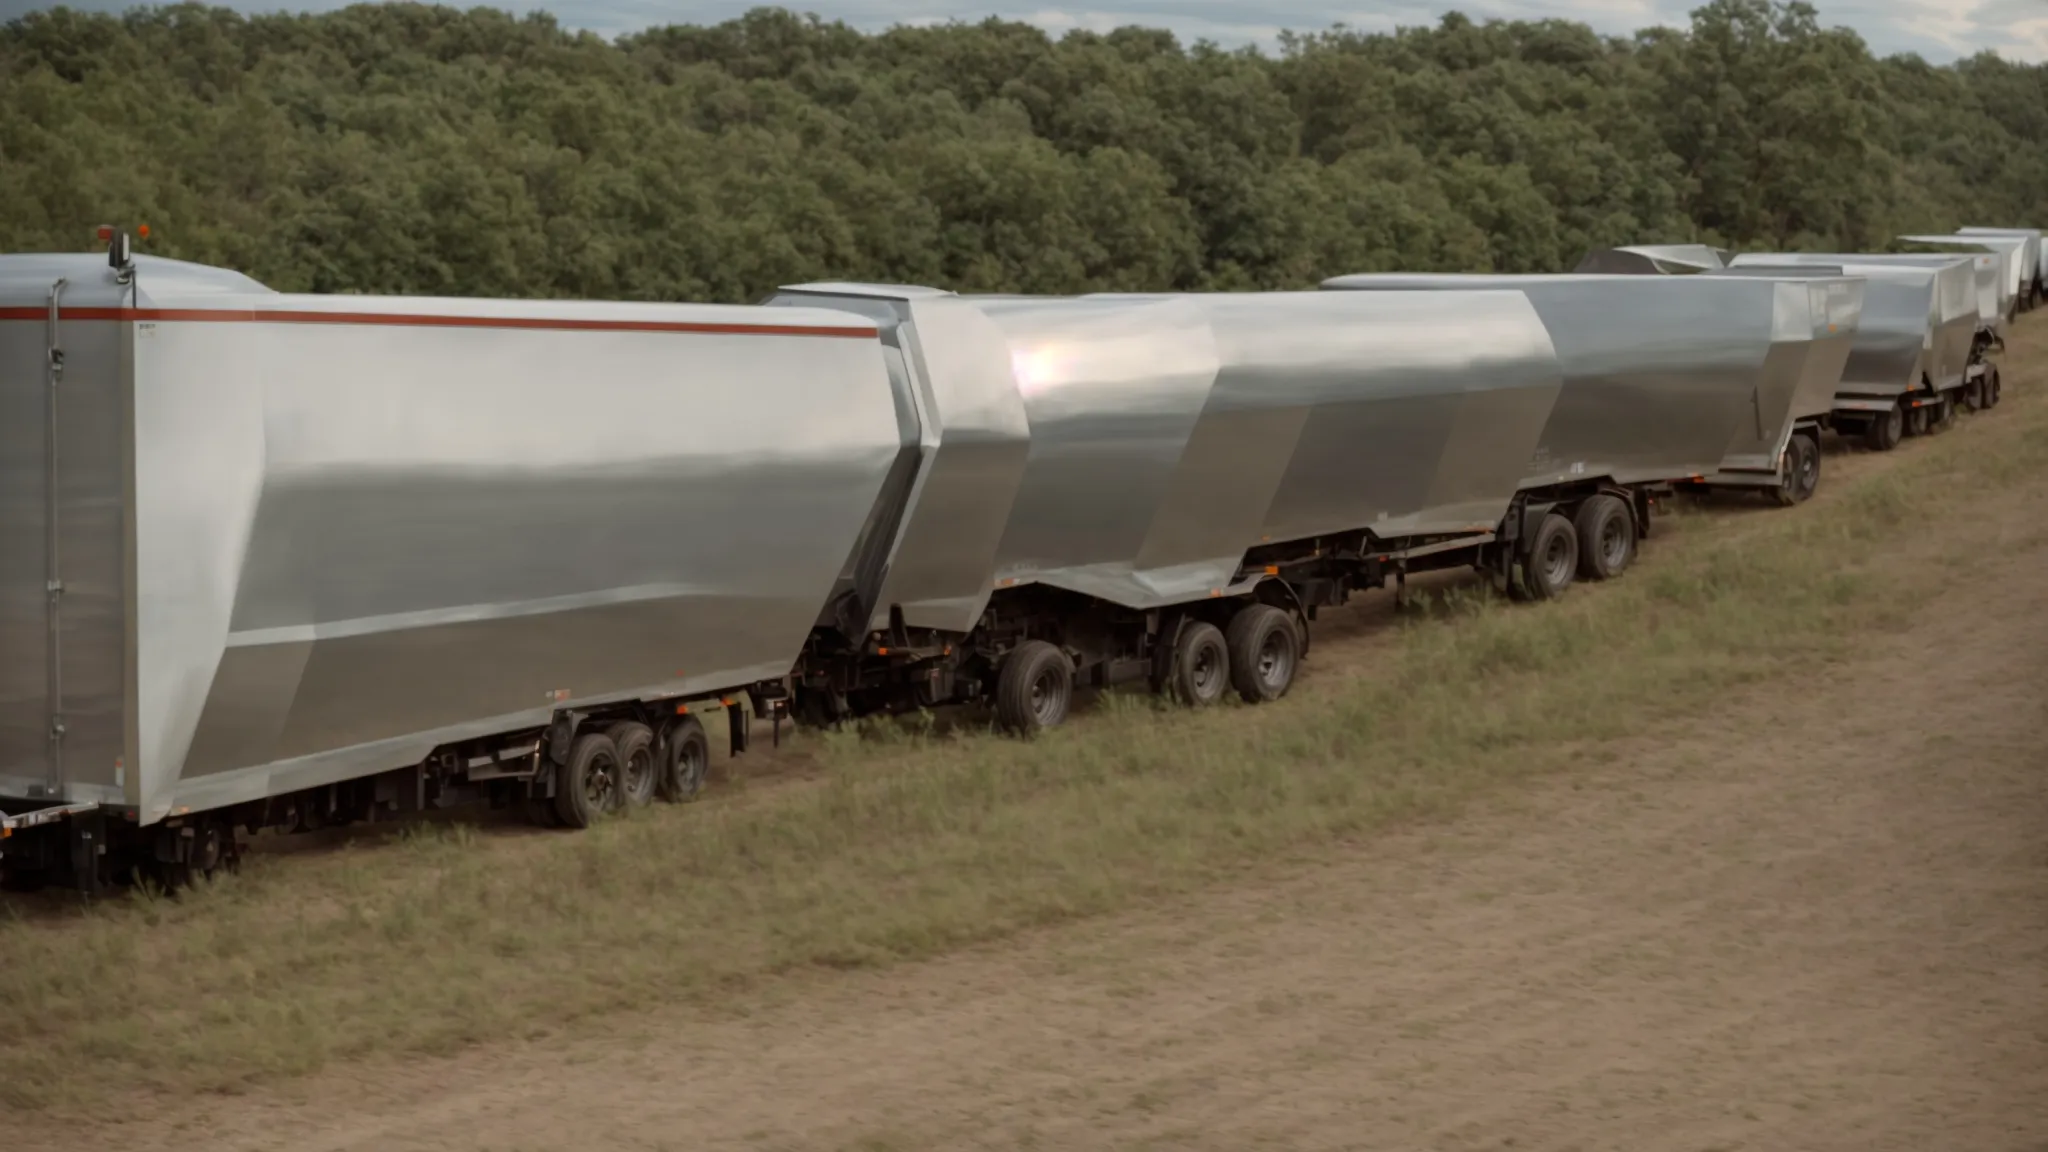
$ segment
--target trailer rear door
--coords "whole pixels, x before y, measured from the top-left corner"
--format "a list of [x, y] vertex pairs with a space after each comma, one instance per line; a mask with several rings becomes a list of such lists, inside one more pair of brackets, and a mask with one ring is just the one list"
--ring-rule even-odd
[[0, 268], [0, 798], [118, 802], [125, 782], [126, 616], [126, 435], [122, 321], [118, 319], [119, 288], [109, 281], [82, 284], [7, 275]]

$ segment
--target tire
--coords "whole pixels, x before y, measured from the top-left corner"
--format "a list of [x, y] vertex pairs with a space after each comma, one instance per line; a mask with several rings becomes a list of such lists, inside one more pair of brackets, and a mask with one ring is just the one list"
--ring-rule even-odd
[[1801, 446], [1800, 467], [1797, 484], [1797, 498], [1800, 503], [1811, 498], [1817, 490], [1821, 480], [1823, 463], [1817, 436], [1794, 433], [1794, 444]]
[[693, 800], [701, 793], [708, 770], [710, 756], [708, 737], [700, 720], [691, 714], [679, 719], [669, 731], [660, 778], [660, 794], [665, 801], [672, 803], [685, 803]]
[[1890, 410], [1872, 420], [1865, 431], [1863, 439], [1866, 447], [1874, 451], [1890, 451], [1896, 448], [1905, 435], [1905, 415], [1903, 409], [1895, 404]]
[[1996, 407], [2002, 398], [2002, 377], [1994, 365], [1987, 372], [1983, 378], [1985, 390], [1985, 405], [1987, 409]]
[[1222, 632], [1212, 624], [1202, 621], [1189, 621], [1182, 628], [1175, 644], [1164, 687], [1170, 697], [1192, 707], [1204, 707], [1218, 702], [1232, 683], [1229, 646]]
[[1818, 450], [1809, 437], [1795, 432], [1788, 443], [1781, 465], [1780, 483], [1773, 493], [1776, 501], [1780, 506], [1791, 506], [1804, 502], [1818, 486], [1820, 463]]
[[999, 725], [1013, 734], [1027, 736], [1058, 726], [1066, 719], [1071, 706], [1073, 683], [1073, 669], [1065, 654], [1046, 641], [1027, 641], [1011, 651], [1002, 663], [996, 687], [996, 712]]
[[[231, 827], [217, 817], [199, 817], [189, 826], [193, 834], [183, 860], [165, 861], [154, 853], [149, 854], [142, 863], [142, 873], [168, 895], [179, 895], [198, 884], [235, 869], [237, 848]], [[165, 828], [158, 835], [182, 840], [181, 830]]]
[[1799, 438], [1794, 435], [1781, 456], [1778, 485], [1772, 492], [1773, 499], [1780, 507], [1788, 507], [1798, 503], [1798, 479], [1799, 463], [1797, 449]]
[[1243, 608], [1231, 619], [1225, 636], [1230, 680], [1244, 702], [1255, 704], [1277, 700], [1289, 690], [1300, 664], [1300, 638], [1295, 622], [1289, 614], [1268, 604], [1254, 603]]
[[557, 768], [557, 786], [554, 803], [558, 817], [564, 826], [577, 829], [587, 828], [598, 819], [617, 810], [620, 800], [618, 754], [610, 738], [602, 733], [585, 733], [575, 739], [566, 762]]
[[1614, 495], [1600, 494], [1589, 498], [1580, 505], [1573, 525], [1578, 544], [1576, 571], [1582, 577], [1593, 580], [1607, 580], [1621, 575], [1633, 561], [1637, 545], [1634, 517], [1628, 505]]
[[1962, 407], [1965, 411], [1974, 412], [1981, 410], [1984, 406], [1984, 397], [1983, 380], [1980, 378], [1967, 383], [1961, 391]]
[[1571, 585], [1578, 569], [1579, 540], [1572, 522], [1559, 512], [1551, 512], [1543, 518], [1523, 564], [1523, 587], [1527, 600], [1538, 601], [1553, 599]]
[[1924, 407], [1914, 407], [1905, 413], [1905, 434], [1909, 437], [1917, 437], [1925, 435], [1928, 431], [1928, 409]]
[[612, 724], [607, 733], [613, 742], [620, 765], [620, 788], [622, 807], [643, 807], [652, 802], [659, 788], [664, 766], [657, 761], [652, 730], [636, 720]]

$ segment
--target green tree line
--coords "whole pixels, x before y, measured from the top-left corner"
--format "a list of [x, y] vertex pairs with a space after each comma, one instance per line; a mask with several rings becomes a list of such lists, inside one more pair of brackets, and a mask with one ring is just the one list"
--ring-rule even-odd
[[1823, 28], [1805, 3], [1716, 0], [1693, 12], [1690, 26], [1614, 38], [1565, 21], [1477, 23], [1461, 15], [1387, 35], [1338, 29], [1286, 38], [1277, 54], [1180, 44], [1170, 33], [1134, 27], [1055, 38], [1019, 22], [894, 29], [877, 35], [768, 7], [716, 27], [666, 26], [614, 41], [563, 30], [552, 18], [409, 4], [363, 5], [321, 15], [245, 16], [192, 3], [116, 16], [52, 9], [0, 25], [0, 251], [85, 250], [98, 223], [149, 224], [148, 251], [238, 268], [281, 290], [745, 301], [780, 283], [828, 277], [923, 283], [970, 291], [1284, 288], [1351, 270], [1566, 270], [1594, 245], [1693, 240], [1739, 247], [1885, 248], [1899, 231], [2048, 221], [2048, 70], [1983, 55], [1938, 68], [1914, 56], [1876, 58], [1853, 32]]

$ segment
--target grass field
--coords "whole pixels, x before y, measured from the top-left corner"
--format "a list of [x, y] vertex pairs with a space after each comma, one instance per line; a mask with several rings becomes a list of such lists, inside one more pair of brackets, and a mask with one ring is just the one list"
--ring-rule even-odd
[[99, 1110], [138, 1091], [226, 1091], [358, 1056], [444, 1051], [472, 1042], [550, 1034], [662, 1002], [735, 1000], [791, 969], [889, 964], [1234, 878], [1397, 823], [1441, 818], [1493, 788], [1601, 759], [1614, 739], [1713, 708], [1718, 689], [1758, 679], [1825, 675], [1829, 661], [1872, 632], [1892, 628], [1926, 598], [1967, 585], [1968, 557], [1927, 557], [1908, 548], [1916, 525], [1955, 515], [2048, 468], [2048, 403], [2035, 362], [2048, 348], [2041, 321], [2014, 342], [2005, 405], [1885, 457], [1832, 453], [1820, 497], [1799, 509], [1680, 509], [1660, 521], [1635, 573], [1542, 607], [1508, 605], [1463, 587], [1435, 593], [1430, 608], [1387, 629], [1321, 628], [1301, 685], [1276, 706], [1168, 713], [1142, 698], [1110, 697], [1070, 727], [1028, 744], [900, 726], [812, 741], [807, 772], [750, 787], [744, 775], [693, 807], [653, 809], [582, 834], [541, 835], [449, 824], [323, 852], [253, 857], [240, 875], [176, 902], [139, 898], [76, 911], [45, 898], [0, 911], [0, 1105], [21, 1110]]

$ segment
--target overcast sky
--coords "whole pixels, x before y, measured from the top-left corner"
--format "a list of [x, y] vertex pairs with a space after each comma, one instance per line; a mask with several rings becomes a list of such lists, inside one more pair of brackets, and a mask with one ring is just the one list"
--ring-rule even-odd
[[[1205, 37], [1231, 47], [1251, 42], [1270, 47], [1279, 30], [1320, 31], [1340, 22], [1365, 31], [1432, 23], [1444, 12], [1457, 9], [1474, 17], [1565, 18], [1585, 22], [1606, 33], [1624, 33], [1659, 23], [1682, 27], [1699, 0], [1070, 0], [809, 0], [788, 0], [785, 6], [873, 30], [900, 23], [938, 23], [953, 19], [976, 21], [991, 15], [1029, 21], [1056, 32], [1076, 27], [1104, 31], [1127, 23], [1170, 28], [1186, 42]], [[1856, 28], [1879, 54], [1912, 51], [1940, 63], [1987, 48], [2015, 60], [2048, 61], [2048, 0], [1816, 0], [1824, 24]], [[665, 23], [716, 23], [755, 7], [759, 0], [501, 0], [492, 6], [520, 12], [539, 7], [552, 11], [564, 25], [614, 35]], [[223, 0], [241, 11], [320, 10], [344, 6], [346, 0]], [[51, 6], [43, 0], [0, 0], [0, 19]], [[128, 0], [71, 0], [74, 8], [115, 11], [128, 7]]]

